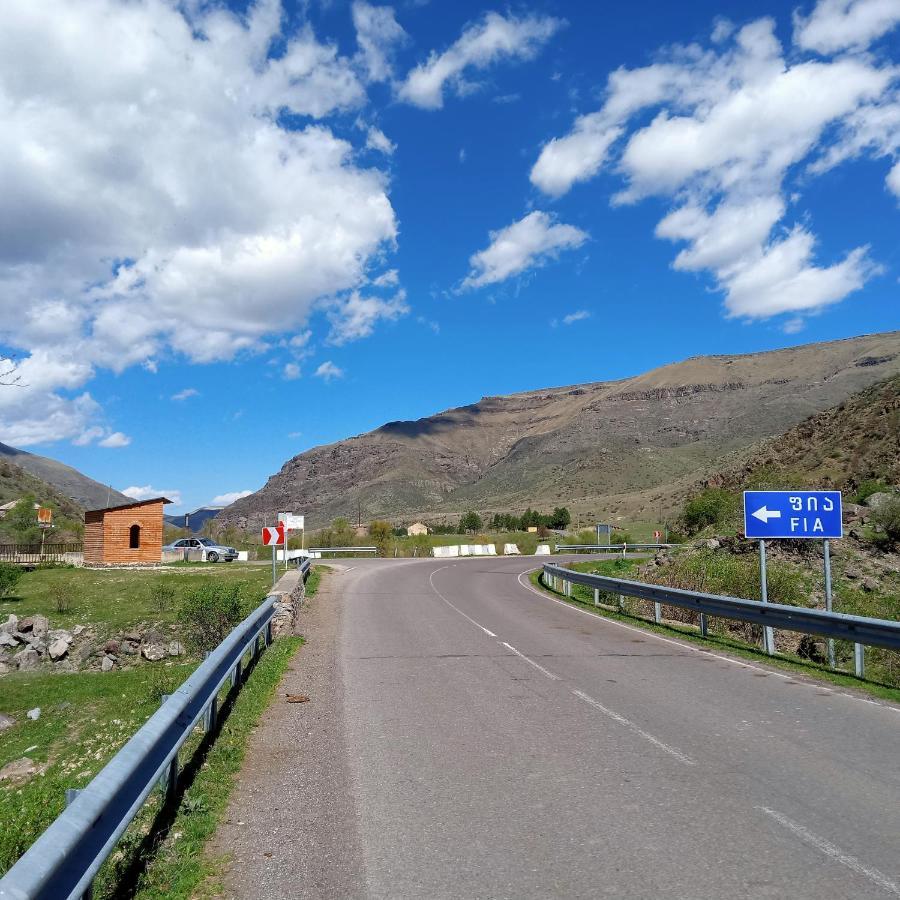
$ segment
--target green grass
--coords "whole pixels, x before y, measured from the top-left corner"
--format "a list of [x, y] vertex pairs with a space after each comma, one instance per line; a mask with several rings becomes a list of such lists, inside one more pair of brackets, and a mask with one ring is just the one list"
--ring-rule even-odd
[[[271, 584], [271, 575], [263, 567], [243, 566], [233, 564], [216, 564], [180, 565], [173, 570], [48, 568], [30, 571], [19, 581], [14, 596], [0, 600], [0, 621], [12, 613], [20, 617], [40, 613], [50, 618], [51, 626], [69, 628], [79, 624], [99, 626], [97, 630], [100, 636], [113, 634], [140, 623], [170, 624], [175, 622], [177, 608], [182, 592], [202, 579], [231, 584], [238, 583], [248, 602], [264, 597]], [[167, 609], [159, 609], [152, 600], [151, 591], [153, 584], [161, 580], [175, 589], [174, 601]], [[59, 594], [70, 599], [72, 608], [67, 612], [57, 612], [57, 598]]]
[[[586, 609], [599, 616], [634, 625], [665, 636], [674, 637], [711, 650], [716, 650], [766, 666], [770, 666], [796, 674], [823, 680], [840, 687], [858, 690], [891, 702], [900, 703], [900, 689], [880, 682], [857, 678], [853, 675], [829, 669], [814, 663], [786, 655], [769, 656], [757, 647], [739, 640], [728, 634], [711, 630], [708, 638], [701, 637], [698, 628], [693, 625], [668, 621], [659, 625], [652, 621], [628, 611], [620, 612], [608, 606], [594, 606], [592, 589], [573, 584], [572, 598], [568, 598], [545, 587], [539, 580], [540, 570], [530, 573], [530, 579], [535, 588], [579, 608]], [[574, 564], [571, 568], [602, 575], [639, 580], [637, 569], [638, 562], [618, 559]], [[710, 620], [711, 629], [717, 620]], [[614, 599], [607, 594], [607, 601]]]
[[[132, 670], [71, 675], [35, 674], [8, 676], [2, 680], [0, 710], [16, 720], [14, 727], [0, 733], [0, 766], [25, 755], [46, 768], [22, 786], [0, 781], [0, 821], [15, 825], [0, 829], [0, 872], [5, 871], [64, 808], [65, 788], [83, 788], [158, 707], [161, 693], [160, 680], [162, 673], [176, 684], [188, 677], [192, 667], [187, 664], [160, 669], [148, 666]], [[37, 721], [28, 720], [26, 711], [39, 706], [42, 713]]]

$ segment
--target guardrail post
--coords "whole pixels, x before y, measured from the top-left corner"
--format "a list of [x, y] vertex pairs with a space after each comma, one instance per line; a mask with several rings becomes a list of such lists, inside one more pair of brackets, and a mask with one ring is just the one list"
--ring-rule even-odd
[[272, 642], [272, 625], [270, 620], [266, 625], [264, 635], [264, 645], [266, 648], [269, 647]]
[[594, 588], [593, 595], [594, 603], [595, 607], [600, 605], [600, 593], [599, 588]]
[[706, 637], [708, 636], [708, 623], [706, 614], [701, 612], [699, 616], [699, 624], [701, 636]]
[[216, 726], [218, 707], [218, 696], [213, 696], [204, 714], [204, 730], [207, 734], [213, 731]]
[[656, 625], [661, 623], [661, 602], [654, 602], [654, 618]]
[[[178, 767], [178, 753], [177, 749], [172, 760], [169, 764], [165, 772], [160, 780], [160, 787], [164, 793], [164, 803], [168, 804], [174, 796], [177, 787]], [[161, 707], [170, 698], [171, 694], [163, 694], [161, 697]]]
[[854, 643], [854, 655], [855, 673], [858, 678], [864, 678], [865, 668], [864, 645], [858, 643]]
[[624, 595], [619, 594], [618, 599], [618, 610], [620, 613], [624, 612]]
[[[67, 808], [79, 796], [82, 791], [81, 789], [66, 789], [65, 794], [65, 803]], [[91, 882], [85, 891], [81, 896], [81, 900], [92, 900], [93, 894], [93, 882]]]
[[242, 678], [242, 659], [239, 659], [232, 670], [231, 675], [231, 684], [232, 688], [240, 685]]
[[565, 593], [566, 597], [571, 598], [572, 592], [572, 582], [566, 579], [564, 583], [565, 589]]

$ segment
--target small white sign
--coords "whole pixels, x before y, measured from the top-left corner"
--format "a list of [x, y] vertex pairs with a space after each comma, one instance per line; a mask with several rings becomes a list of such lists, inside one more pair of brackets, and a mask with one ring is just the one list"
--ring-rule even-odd
[[285, 526], [286, 529], [291, 531], [302, 530], [304, 529], [304, 515], [295, 515], [291, 513], [279, 513], [278, 517], [278, 521]]

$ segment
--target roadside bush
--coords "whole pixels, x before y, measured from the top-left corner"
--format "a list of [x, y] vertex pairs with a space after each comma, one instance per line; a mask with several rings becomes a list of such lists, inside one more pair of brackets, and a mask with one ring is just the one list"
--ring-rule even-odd
[[18, 582], [24, 573], [24, 570], [20, 567], [12, 564], [0, 563], [0, 599], [7, 597], [15, 588]]
[[859, 486], [853, 500], [854, 503], [861, 504], [865, 503], [869, 497], [876, 493], [887, 492], [891, 491], [891, 487], [879, 479], [869, 479], [862, 482]]
[[154, 607], [160, 612], [167, 612], [171, 607], [175, 597], [175, 590], [173, 586], [164, 579], [160, 578], [154, 580], [150, 587], [150, 600]]
[[736, 515], [739, 507], [739, 500], [736, 495], [724, 489], [718, 488], [710, 488], [691, 498], [687, 501], [681, 514], [680, 521], [685, 530], [690, 534], [696, 533], [709, 526], [723, 524]]
[[900, 542], [900, 497], [895, 497], [881, 504], [871, 515], [871, 522], [879, 527], [887, 540], [892, 544]]
[[50, 587], [50, 595], [53, 601], [56, 612], [62, 614], [66, 614], [71, 612], [76, 604], [78, 593], [77, 589], [71, 582], [64, 580], [56, 580]]
[[185, 639], [197, 650], [201, 652], [213, 650], [244, 617], [242, 598], [238, 586], [210, 582], [188, 589], [183, 596], [178, 612], [178, 620], [184, 629]]

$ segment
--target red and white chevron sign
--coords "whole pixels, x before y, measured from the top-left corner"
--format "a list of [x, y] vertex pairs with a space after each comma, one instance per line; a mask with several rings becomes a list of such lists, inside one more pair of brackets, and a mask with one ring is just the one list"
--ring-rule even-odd
[[275, 527], [266, 527], [262, 528], [262, 543], [265, 545], [281, 545], [285, 543], [285, 529], [283, 525]]

